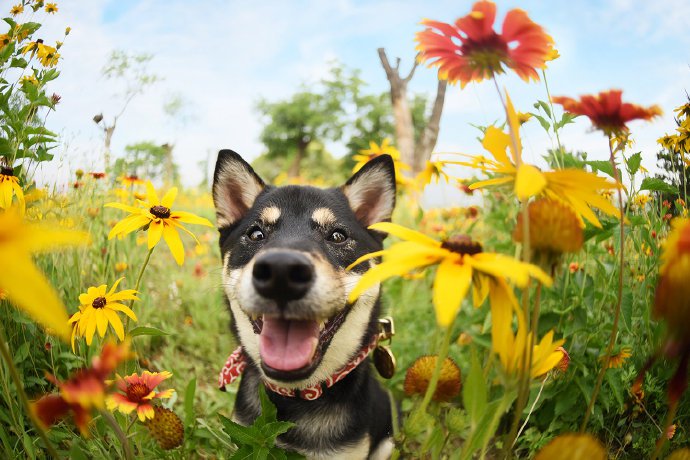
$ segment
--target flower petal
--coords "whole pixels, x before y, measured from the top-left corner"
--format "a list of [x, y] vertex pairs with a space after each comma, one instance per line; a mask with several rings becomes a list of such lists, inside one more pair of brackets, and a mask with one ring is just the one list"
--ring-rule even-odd
[[435, 247], [441, 247], [441, 242], [437, 241], [432, 238], [427, 236], [420, 232], [389, 222], [380, 222], [369, 226], [368, 228], [390, 234], [407, 241], [413, 241], [422, 244]]
[[519, 200], [523, 201], [542, 192], [547, 185], [547, 181], [545, 176], [539, 169], [532, 165], [523, 163], [518, 167], [515, 182], [515, 192]]
[[173, 256], [178, 265], [182, 265], [184, 261], [184, 248], [178, 232], [172, 225], [165, 225], [163, 229], [163, 237], [165, 241], [170, 249]]
[[177, 187], [173, 187], [168, 190], [168, 191], [163, 197], [161, 200], [161, 205], [169, 209], [173, 206], [176, 197], [178, 193], [178, 189]]
[[164, 226], [163, 222], [159, 220], [154, 220], [156, 221], [151, 221], [148, 231], [148, 248], [149, 250], [156, 246], [160, 240], [163, 234]]
[[152, 206], [160, 205], [160, 201], [151, 181], [147, 181], [146, 183], [146, 187], [148, 204]]
[[170, 218], [184, 223], [204, 225], [210, 227], [214, 227], [214, 225], [208, 220], [204, 218], [188, 212], [179, 211], [171, 212]]
[[442, 261], [437, 270], [433, 288], [433, 301], [435, 308], [438, 325], [445, 328], [450, 326], [455, 318], [462, 302], [469, 289], [472, 278], [472, 268], [470, 265], [461, 263], [461, 257], [449, 257]]

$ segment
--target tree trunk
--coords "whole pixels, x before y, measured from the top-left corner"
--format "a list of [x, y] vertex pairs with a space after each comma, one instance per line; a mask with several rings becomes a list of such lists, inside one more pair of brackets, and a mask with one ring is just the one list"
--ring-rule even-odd
[[110, 171], [111, 151], [111, 141], [116, 125], [116, 121], [114, 121], [112, 125], [103, 127], [105, 136], [104, 139], [104, 145], [105, 149], [104, 154], [104, 159], [105, 167], [104, 171]]
[[435, 99], [431, 114], [415, 148], [414, 155], [414, 161], [412, 165], [413, 170], [418, 172], [424, 169], [426, 163], [430, 158], [437, 141], [440, 127], [440, 120], [442, 113], [447, 85], [447, 81], [443, 80], [439, 80]]
[[[408, 76], [404, 78], [400, 76], [399, 71], [400, 59], [398, 59], [395, 68], [391, 67], [384, 48], [379, 48], [378, 53], [383, 67], [390, 85], [390, 93], [393, 110], [396, 138], [396, 145], [401, 154], [401, 160], [410, 166], [414, 166], [414, 126], [407, 96], [407, 84], [412, 77], [417, 64], [415, 63]], [[411, 171], [412, 175], [416, 172]]]
[[414, 137], [414, 127], [412, 115], [407, 96], [407, 84], [413, 76], [417, 65], [417, 61], [406, 77], [402, 78], [399, 73], [400, 60], [398, 57], [395, 68], [391, 67], [384, 49], [379, 47], [378, 54], [390, 84], [390, 90], [396, 133], [396, 145], [401, 154], [402, 161], [412, 167], [408, 174], [414, 176], [423, 170], [426, 162], [430, 158], [437, 141], [447, 85], [447, 81], [439, 81], [436, 96], [431, 114], [420, 137], [419, 141], [415, 144]]
[[300, 140], [297, 146], [297, 149], [295, 157], [288, 171], [288, 178], [295, 178], [300, 176], [301, 167], [301, 163], [306, 153], [307, 146], [309, 145], [309, 141]]
[[164, 173], [165, 177], [164, 179], [167, 185], [172, 185], [174, 181], [174, 166], [173, 157], [172, 153], [174, 148], [174, 145], [166, 143], [161, 146], [165, 149], [165, 158]]

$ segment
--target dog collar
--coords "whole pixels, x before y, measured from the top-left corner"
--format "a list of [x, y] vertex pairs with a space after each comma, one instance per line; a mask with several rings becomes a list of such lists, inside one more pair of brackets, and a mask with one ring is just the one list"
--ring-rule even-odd
[[[362, 362], [377, 345], [379, 340], [379, 334], [374, 334], [368, 344], [347, 364], [338, 370], [323, 382], [317, 384], [303, 389], [298, 390], [281, 387], [270, 382], [264, 381], [265, 386], [275, 393], [288, 397], [299, 397], [305, 400], [315, 400], [322, 396], [323, 392], [323, 384], [328, 389], [343, 379]], [[218, 385], [221, 391], [226, 391], [226, 385], [231, 384], [236, 381], [245, 369], [247, 362], [246, 355], [242, 346], [240, 346], [232, 352], [228, 358], [219, 375]]]

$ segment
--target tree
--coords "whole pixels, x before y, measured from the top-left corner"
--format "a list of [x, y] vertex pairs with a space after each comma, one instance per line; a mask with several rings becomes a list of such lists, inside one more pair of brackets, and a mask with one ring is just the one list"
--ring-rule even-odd
[[316, 90], [309, 90], [303, 85], [303, 89], [285, 100], [274, 102], [262, 100], [256, 106], [267, 122], [259, 138], [268, 150], [267, 155], [269, 159], [288, 157], [292, 159], [288, 172], [289, 177], [296, 177], [300, 175], [302, 162], [311, 143], [317, 141], [322, 144], [327, 140], [336, 141], [342, 137], [345, 124], [347, 94], [356, 94], [361, 82], [355, 73], [347, 76], [342, 68], [334, 64], [328, 78], [323, 80], [316, 85]]
[[106, 170], [110, 168], [111, 150], [111, 141], [119, 119], [124, 113], [133, 99], [138, 95], [143, 93], [146, 88], [161, 79], [154, 74], [149, 73], [147, 67], [153, 56], [149, 54], [128, 54], [124, 51], [116, 50], [111, 53], [108, 62], [101, 71], [102, 75], [108, 80], [117, 79], [125, 82], [125, 91], [119, 95], [122, 99], [122, 104], [119, 111], [108, 124], [102, 113], [95, 115], [92, 120], [100, 127], [104, 134], [104, 165]]
[[125, 156], [116, 160], [113, 168], [115, 175], [135, 175], [139, 177], [145, 177], [152, 180], [158, 178], [171, 179], [172, 183], [178, 176], [177, 166], [172, 162], [171, 155], [171, 147], [167, 144], [160, 145], [150, 141], [144, 141], [134, 144], [130, 144], [125, 147]]
[[391, 66], [384, 48], [378, 48], [378, 54], [390, 85], [390, 95], [395, 123], [396, 143], [398, 149], [401, 153], [402, 161], [411, 166], [411, 173], [416, 174], [425, 168], [425, 162], [429, 159], [437, 141], [445, 95], [447, 82], [439, 80], [436, 94], [431, 113], [425, 121], [420, 137], [415, 138], [415, 127], [413, 115], [407, 93], [407, 85], [412, 78], [418, 64], [415, 62], [407, 76], [401, 78], [400, 71], [400, 58], [397, 59], [395, 67]]

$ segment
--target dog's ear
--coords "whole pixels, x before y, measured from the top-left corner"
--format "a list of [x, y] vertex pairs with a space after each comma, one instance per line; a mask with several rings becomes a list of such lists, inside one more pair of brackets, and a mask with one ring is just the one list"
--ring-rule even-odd
[[257, 196], [263, 191], [265, 184], [248, 163], [242, 159], [240, 155], [231, 150], [220, 150], [215, 167], [212, 193], [216, 210], [218, 228], [229, 227], [239, 220], [253, 204]]
[[366, 226], [379, 222], [390, 220], [395, 205], [396, 191], [396, 182], [394, 164], [390, 155], [380, 155], [367, 163], [342, 186], [341, 190], [348, 199], [350, 206], [359, 222]]

